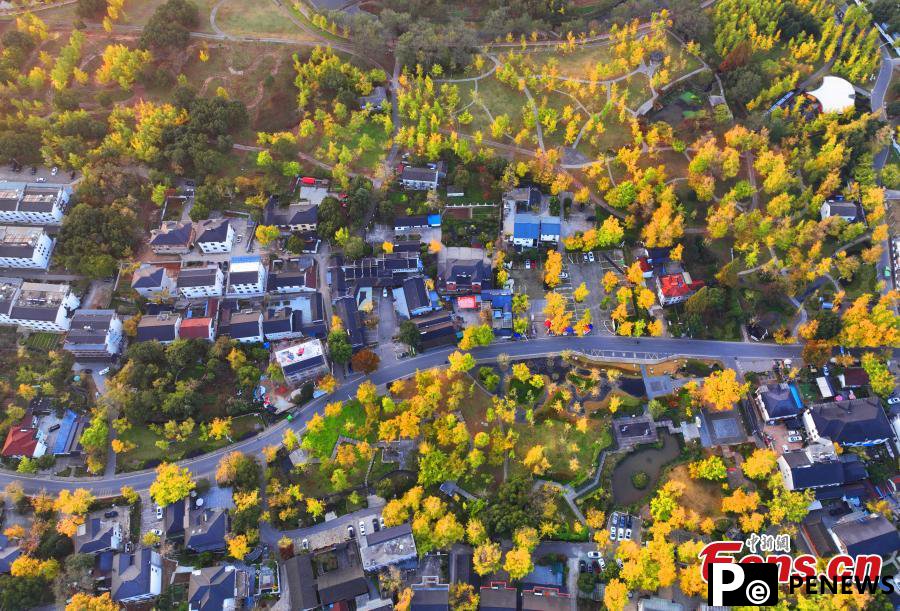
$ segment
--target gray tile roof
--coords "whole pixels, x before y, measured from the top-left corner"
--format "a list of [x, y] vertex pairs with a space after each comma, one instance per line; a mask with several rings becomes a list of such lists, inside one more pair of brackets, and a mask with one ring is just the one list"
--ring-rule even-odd
[[230, 224], [227, 219], [207, 219], [197, 223], [196, 236], [195, 242], [199, 243], [210, 242], [225, 242]]
[[165, 268], [147, 265], [142, 267], [135, 271], [132, 277], [132, 288], [153, 288], [161, 286], [165, 272]]
[[192, 572], [189, 583], [188, 596], [188, 601], [191, 609], [202, 611], [220, 611], [225, 609], [225, 600], [234, 598], [237, 578], [237, 572], [233, 566], [226, 566], [222, 565], [200, 569]]
[[837, 523], [832, 527], [832, 531], [845, 546], [849, 555], [853, 556], [863, 554], [877, 554], [886, 558], [900, 549], [900, 535], [895, 526], [879, 514], [872, 514], [864, 517], [848, 516]]
[[182, 269], [179, 273], [177, 280], [177, 288], [187, 288], [207, 286], [215, 286], [218, 273], [218, 268], [214, 266], [206, 268], [192, 268]]

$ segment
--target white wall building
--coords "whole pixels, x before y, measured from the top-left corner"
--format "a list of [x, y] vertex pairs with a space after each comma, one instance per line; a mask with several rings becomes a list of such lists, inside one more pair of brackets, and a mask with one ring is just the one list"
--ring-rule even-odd
[[55, 241], [40, 227], [0, 226], [0, 267], [27, 269], [48, 269], [52, 252]]
[[148, 299], [159, 298], [170, 298], [175, 296], [177, 292], [177, 288], [175, 280], [168, 274], [166, 269], [162, 267], [149, 264], [143, 264], [132, 274], [132, 288], [143, 297]]
[[63, 333], [69, 330], [74, 313], [80, 303], [80, 299], [73, 293], [68, 285], [23, 282], [19, 279], [5, 279], [0, 279], [0, 324], [17, 326], [31, 330]]
[[4, 183], [0, 189], [0, 222], [36, 225], [51, 225], [60, 224], [68, 204], [71, 191], [69, 186], [54, 186], [24, 183]]
[[74, 314], [63, 348], [78, 358], [106, 359], [111, 358], [120, 352], [123, 336], [123, 324], [114, 310], [79, 309]]
[[259, 256], [232, 257], [230, 266], [227, 292], [227, 296], [236, 297], [262, 296], [266, 292], [267, 276], [267, 271]]
[[234, 245], [235, 233], [230, 221], [226, 219], [207, 219], [196, 224], [195, 228], [196, 234], [195, 243], [203, 253], [227, 253], [231, 251]]
[[217, 265], [213, 264], [204, 267], [180, 269], [177, 281], [177, 286], [179, 294], [188, 299], [195, 299], [222, 296], [224, 288], [224, 274]]

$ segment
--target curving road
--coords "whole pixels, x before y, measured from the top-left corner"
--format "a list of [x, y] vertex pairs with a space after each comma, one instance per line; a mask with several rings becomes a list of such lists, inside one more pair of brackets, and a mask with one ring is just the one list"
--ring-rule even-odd
[[[655, 360], [672, 356], [721, 358], [728, 366], [734, 366], [739, 359], [773, 359], [800, 358], [802, 346], [662, 338], [648, 338], [636, 339], [611, 336], [555, 337], [517, 342], [500, 342], [471, 351], [479, 361], [494, 361], [499, 354], [504, 353], [515, 359], [553, 355], [569, 350], [610, 358]], [[236, 450], [258, 456], [266, 445], [279, 444], [286, 427], [302, 432], [313, 413], [322, 413], [327, 402], [342, 401], [353, 396], [365, 376], [357, 376], [345, 382], [335, 393], [314, 400], [297, 411], [293, 422], [283, 420], [254, 437], [202, 456], [179, 462], [189, 469], [195, 478], [214, 476], [218, 461], [225, 453]], [[90, 489], [96, 497], [117, 495], [120, 487], [127, 485], [139, 490], [146, 490], [156, 477], [153, 469], [138, 472], [92, 478], [68, 478], [49, 476], [34, 476], [8, 472], [0, 472], [0, 488], [12, 481], [20, 481], [27, 494], [43, 490], [56, 495], [61, 489], [80, 487]], [[444, 348], [384, 367], [368, 377], [377, 386], [412, 375], [415, 371], [445, 364], [451, 348]]]

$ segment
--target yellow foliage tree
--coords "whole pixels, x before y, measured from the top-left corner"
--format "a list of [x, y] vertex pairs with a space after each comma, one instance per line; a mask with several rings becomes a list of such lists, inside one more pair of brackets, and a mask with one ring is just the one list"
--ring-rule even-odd
[[513, 580], [519, 580], [529, 573], [533, 569], [533, 565], [531, 557], [531, 552], [526, 549], [520, 548], [513, 548], [506, 553], [503, 567]]
[[734, 405], [749, 389], [749, 383], [740, 384], [737, 380], [735, 371], [731, 369], [726, 369], [712, 372], [704, 381], [700, 393], [701, 398], [712, 410], [721, 411], [731, 409]]

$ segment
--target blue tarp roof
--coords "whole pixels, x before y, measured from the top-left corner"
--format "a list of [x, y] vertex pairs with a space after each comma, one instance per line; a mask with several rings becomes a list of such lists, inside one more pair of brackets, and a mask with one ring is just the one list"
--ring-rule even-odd
[[514, 224], [514, 238], [538, 239], [540, 234], [540, 223], [537, 218], [524, 215], [518, 215]]
[[430, 226], [441, 226], [441, 214], [431, 214], [427, 216], [427, 221]]
[[560, 223], [556, 222], [545, 222], [541, 221], [541, 234], [546, 235], [560, 235], [561, 228]]
[[66, 410], [65, 414], [60, 424], [60, 428], [55, 441], [52, 454], [57, 455], [64, 454], [69, 444], [69, 438], [73, 435], [75, 426], [77, 419], [77, 415], [70, 410]]

